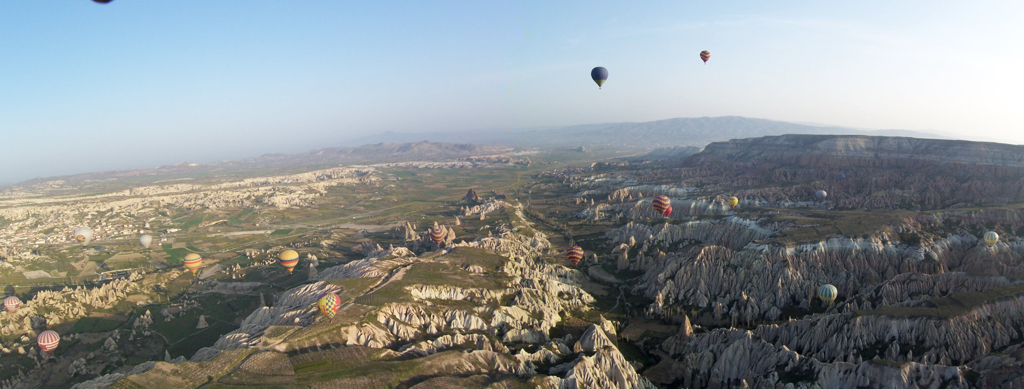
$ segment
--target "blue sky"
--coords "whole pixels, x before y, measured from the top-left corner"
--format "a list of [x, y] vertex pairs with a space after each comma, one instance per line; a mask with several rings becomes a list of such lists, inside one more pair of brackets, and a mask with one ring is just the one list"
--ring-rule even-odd
[[[447, 2], [229, 1], [160, 1], [116, 0], [104, 6], [87, 0], [49, 1], [0, 0], [0, 132], [4, 147], [0, 182], [111, 169], [147, 168], [186, 161], [205, 162], [334, 146], [343, 140], [382, 131], [407, 132], [512, 128], [730, 115], [867, 128], [934, 131], [1024, 144], [1024, 76], [1024, 6], [1016, 2], [865, 1], [861, 2], [559, 2], [481, 1]], [[594, 65], [609, 68], [610, 78], [602, 91], [588, 77]], [[713, 53], [707, 66], [697, 56], [705, 48]]]

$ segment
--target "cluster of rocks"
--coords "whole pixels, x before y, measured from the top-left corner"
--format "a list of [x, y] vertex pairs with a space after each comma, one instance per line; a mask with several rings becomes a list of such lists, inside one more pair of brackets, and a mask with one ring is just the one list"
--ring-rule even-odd
[[[1024, 211], [1015, 208], [920, 213], [861, 237], [834, 237], [815, 244], [785, 246], [766, 242], [789, 226], [730, 217], [671, 224], [630, 223], [607, 231], [604, 238], [618, 269], [643, 272], [633, 290], [654, 300], [641, 314], [680, 324], [679, 333], [665, 341], [654, 354], [664, 353], [662, 372], [677, 372], [661, 384], [686, 387], [816, 388], [825, 387], [1005, 387], [1024, 383], [1020, 345], [1024, 298], [998, 300], [983, 292], [1017, 285], [1013, 280], [1024, 278], [1024, 244], [1013, 237], [1024, 225]], [[567, 186], [581, 191], [575, 194], [575, 203], [587, 205], [577, 216], [592, 220], [627, 218], [640, 221], [662, 218], [643, 197], [660, 194], [689, 199], [672, 201], [673, 220], [698, 215], [732, 215], [724, 197], [692, 197], [694, 187], [717, 193], [728, 187], [763, 187], [739, 192], [740, 206], [787, 208], [888, 208], [964, 206], [1019, 197], [1021, 172], [994, 169], [994, 175], [1011, 179], [994, 184], [987, 178], [963, 186], [958, 168], [930, 170], [943, 177], [924, 190], [924, 175], [903, 171], [866, 173], [867, 165], [842, 168], [848, 176], [872, 177], [873, 182], [836, 179], [837, 167], [818, 168], [794, 156], [797, 167], [777, 165], [773, 155], [752, 163], [738, 167], [734, 163], [708, 159], [684, 162], [679, 186], [637, 185], [645, 179], [630, 172], [627, 178], [577, 171], [556, 174]], [[870, 314], [875, 309], [925, 309], [942, 313], [942, 298], [964, 306], [939, 317], [915, 316], [904, 318]], [[838, 287], [840, 297], [832, 307], [822, 307], [817, 300], [817, 288], [828, 282]], [[978, 233], [994, 229], [1007, 234], [991, 248], [980, 241]], [[778, 188], [768, 184], [812, 179], [816, 183]], [[823, 203], [812, 198], [814, 190], [827, 189], [830, 200]], [[977, 294], [954, 300], [953, 293]], [[981, 194], [981, 185], [995, 193]], [[753, 330], [736, 329], [741, 324]]]
[[256, 282], [221, 282], [214, 279], [205, 279], [197, 282], [188, 288], [188, 293], [215, 293], [227, 295], [238, 294], [246, 294], [250, 293], [263, 284]]
[[125, 300], [129, 294], [142, 291], [142, 287], [138, 281], [140, 277], [131, 277], [127, 279], [118, 279], [94, 288], [78, 287], [74, 289], [67, 287], [60, 291], [46, 290], [38, 292], [32, 299], [24, 302], [20, 308], [13, 312], [5, 311], [0, 314], [0, 334], [6, 337], [18, 334], [37, 333], [49, 326], [55, 326], [62, 323], [79, 319], [87, 316], [92, 309], [108, 309]]
[[138, 317], [136, 319], [133, 323], [133, 328], [137, 330], [145, 330], [149, 328], [149, 326], [153, 324], [153, 319], [150, 310], [146, 310], [146, 312]]
[[[416, 284], [406, 287], [414, 302], [384, 304], [366, 316], [368, 320], [330, 330], [330, 341], [322, 341], [317, 338], [299, 341], [288, 348], [318, 350], [333, 347], [335, 343], [390, 349], [387, 353], [406, 358], [419, 358], [457, 347], [470, 350], [460, 356], [460, 365], [486, 367], [485, 372], [514, 375], [523, 377], [544, 374], [550, 376], [539, 381], [544, 387], [559, 388], [620, 386], [625, 387], [654, 388], [620, 353], [615, 340], [616, 325], [601, 317], [598, 323], [590, 326], [577, 341], [570, 335], [555, 339], [550, 338], [550, 331], [565, 320], [565, 312], [586, 312], [595, 299], [579, 286], [585, 278], [579, 271], [539, 260], [540, 256], [552, 254], [553, 248], [543, 233], [538, 232], [529, 237], [519, 235], [506, 228], [497, 235], [468, 242], [453, 243], [443, 254], [429, 261], [447, 261], [446, 253], [468, 247], [491, 250], [506, 258], [500, 269], [476, 269], [477, 277], [495, 270], [503, 274], [504, 286], [499, 289]], [[365, 259], [326, 269], [318, 273], [315, 282], [288, 290], [281, 295], [274, 307], [261, 307], [245, 319], [239, 329], [223, 336], [212, 346], [200, 350], [189, 359], [194, 362], [208, 361], [224, 350], [258, 346], [264, 339], [264, 332], [272, 326], [307, 326], [313, 324], [318, 314], [313, 305], [323, 292], [340, 292], [340, 288], [326, 281], [344, 278], [378, 278], [384, 283], [389, 277], [398, 278], [411, 263], [422, 261], [403, 248], [375, 248]], [[473, 309], [446, 307], [437, 303], [444, 302], [473, 301]], [[537, 351], [511, 350], [507, 344], [537, 344]], [[146, 323], [141, 317], [136, 323]]]
[[480, 202], [480, 198], [479, 197], [474, 189], [470, 188], [467, 192], [467, 194], [463, 197], [462, 201], [472, 204], [478, 203]]
[[164, 317], [164, 321], [168, 322], [175, 318], [177, 314], [180, 315], [189, 310], [201, 308], [197, 301], [188, 299], [183, 296], [178, 302], [168, 305], [161, 309], [160, 314]]
[[[1006, 374], [1005, 366], [1019, 364], [1019, 360], [985, 356], [994, 350], [1003, 348], [1012, 355], [1021, 345], [1005, 346], [1021, 336], [1014, 328], [1021, 324], [1024, 299], [1017, 300], [981, 307], [965, 315], [943, 320], [926, 318], [901, 319], [882, 316], [858, 317], [850, 313], [822, 315], [786, 323], [760, 326], [753, 331], [721, 328], [709, 332], [694, 334], [687, 320], [678, 334], [665, 341], [660, 348], [684, 363], [674, 379], [686, 387], [775, 387], [780, 384], [790, 387], [808, 388], [813, 387], [946, 387], [969, 388], [968, 371], [980, 372], [983, 378], [1005, 384], [1024, 381], [1024, 371], [1017, 370], [1015, 374]], [[795, 385], [783, 379], [782, 374], [811, 378]], [[955, 366], [970, 360], [973, 369]], [[926, 350], [915, 356], [914, 350]]]
[[462, 216], [467, 217], [475, 215], [481, 215], [481, 220], [483, 220], [484, 215], [497, 211], [508, 205], [506, 202], [496, 200], [472, 206], [464, 206], [461, 210]]

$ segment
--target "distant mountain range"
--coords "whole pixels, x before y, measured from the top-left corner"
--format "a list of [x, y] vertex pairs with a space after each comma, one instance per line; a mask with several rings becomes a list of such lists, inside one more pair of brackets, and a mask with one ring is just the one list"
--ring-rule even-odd
[[488, 129], [465, 131], [437, 131], [410, 133], [401, 133], [390, 131], [344, 140], [338, 144], [343, 147], [355, 147], [369, 144], [386, 143], [410, 143], [426, 141], [448, 143], [470, 143], [484, 145], [495, 145], [514, 146], [516, 142], [517, 132], [528, 131], [541, 131], [562, 128], [557, 126], [548, 126], [546, 127], [535, 127], [513, 131], [509, 129]]
[[[295, 169], [306, 167], [412, 161], [437, 161], [477, 155], [501, 153], [514, 147], [550, 149], [575, 149], [582, 146], [591, 147], [650, 149], [664, 149], [652, 152], [651, 158], [688, 155], [713, 142], [787, 134], [814, 134], [896, 136], [941, 139], [950, 137], [921, 132], [897, 130], [874, 131], [831, 126], [819, 126], [733, 116], [722, 117], [680, 118], [648, 122], [591, 124], [556, 128], [552, 127], [540, 127], [518, 130], [494, 130], [412, 133], [386, 132], [338, 142], [349, 147], [332, 147], [295, 154], [265, 154], [259, 157], [204, 164], [183, 164], [164, 166], [159, 168], [84, 174], [58, 178], [79, 180], [158, 175], [194, 175], [198, 173], [223, 173], [264, 169]], [[36, 183], [57, 178], [38, 178], [24, 183]]]
[[513, 146], [535, 148], [592, 146], [653, 148], [687, 146], [702, 147], [712, 142], [773, 135], [796, 134], [819, 134], [896, 136], [939, 139], [951, 139], [950, 137], [931, 133], [901, 130], [869, 130], [832, 126], [802, 124], [734, 116], [723, 117], [679, 118], [656, 121], [592, 124], [563, 127], [532, 128], [513, 131], [502, 130], [414, 133], [401, 133], [389, 132], [348, 140], [343, 144], [350, 145], [385, 142], [416, 142], [423, 141], [468, 143]]
[[526, 147], [541, 147], [545, 145], [568, 146], [573, 145], [645, 147], [666, 147], [689, 146], [702, 147], [712, 142], [772, 135], [797, 134], [823, 134], [901, 136], [925, 138], [946, 138], [933, 134], [900, 130], [870, 131], [841, 127], [824, 127], [734, 116], [725, 117], [681, 118], [639, 123], [611, 123], [574, 126], [551, 130], [523, 132], [519, 139], [519, 145]]
[[437, 161], [453, 160], [464, 157], [496, 154], [513, 151], [509, 147], [497, 145], [456, 144], [423, 141], [414, 143], [382, 143], [343, 148], [335, 147], [294, 154], [265, 154], [256, 158], [233, 160], [202, 164], [185, 162], [174, 165], [167, 165], [152, 169], [118, 170], [57, 177], [38, 178], [22, 182], [17, 185], [30, 185], [56, 180], [62, 180], [71, 183], [79, 183], [118, 179], [126, 179], [144, 182], [155, 177], [194, 177], [207, 174], [226, 175], [257, 171], [265, 173], [278, 172], [299, 171], [328, 166], [367, 164], [390, 162]]
[[225, 162], [232, 163], [245, 163], [257, 165], [279, 165], [355, 163], [369, 163], [419, 161], [436, 161], [471, 156], [500, 153], [512, 150], [507, 147], [499, 145], [483, 145], [463, 143], [451, 143], [424, 141], [404, 143], [389, 143], [365, 144], [358, 147], [337, 147], [314, 150], [305, 153], [293, 154], [266, 154], [257, 158], [238, 160]]
[[914, 166], [938, 163], [947, 164], [997, 166], [1024, 168], [1024, 146], [999, 143], [958, 140], [921, 139], [908, 137], [829, 135], [785, 135], [731, 140], [709, 144], [699, 153], [692, 156], [692, 160], [698, 163], [719, 161], [738, 162], [755, 162], [769, 160], [785, 160], [805, 165], [812, 164], [818, 165], [887, 167]]

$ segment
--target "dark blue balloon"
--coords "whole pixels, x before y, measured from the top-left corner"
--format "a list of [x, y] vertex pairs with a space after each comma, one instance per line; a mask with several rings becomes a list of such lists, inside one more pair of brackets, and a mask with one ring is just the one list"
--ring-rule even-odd
[[846, 175], [843, 173], [839, 173], [837, 176], [838, 179], [842, 179], [841, 180], [846, 178]]
[[608, 71], [603, 67], [595, 67], [591, 73], [592, 79], [598, 84], [600, 88], [607, 79], [608, 77]]

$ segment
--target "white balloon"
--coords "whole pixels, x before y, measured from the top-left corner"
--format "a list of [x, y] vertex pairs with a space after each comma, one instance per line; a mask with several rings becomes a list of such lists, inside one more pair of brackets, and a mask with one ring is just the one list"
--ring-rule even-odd
[[93, 239], [93, 235], [92, 230], [86, 227], [75, 229], [74, 236], [75, 241], [83, 245], [87, 244]]
[[141, 236], [139, 240], [141, 245], [145, 248], [149, 248], [149, 247], [152, 242], [152, 236], [147, 234], [145, 234]]

